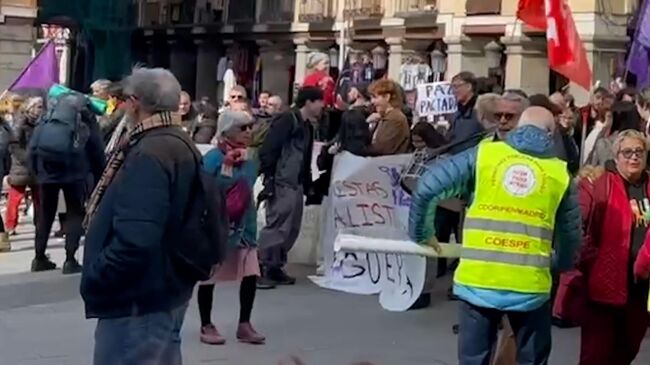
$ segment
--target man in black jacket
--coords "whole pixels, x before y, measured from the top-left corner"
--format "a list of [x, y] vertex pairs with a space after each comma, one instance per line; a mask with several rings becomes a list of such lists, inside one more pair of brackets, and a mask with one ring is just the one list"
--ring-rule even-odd
[[261, 261], [263, 272], [259, 282], [259, 288], [269, 289], [276, 284], [290, 285], [295, 283], [295, 278], [288, 276], [284, 270], [288, 253], [298, 238], [302, 221], [303, 203], [303, 194], [309, 195], [312, 188], [311, 167], [314, 132], [312, 124], [320, 120], [324, 105], [322, 89], [313, 87], [306, 87], [299, 90], [295, 108], [274, 118], [259, 153], [260, 161], [260, 173], [264, 175], [264, 189], [260, 195], [260, 200], [266, 200], [266, 225], [260, 232], [258, 241], [261, 252]]
[[94, 365], [130, 364], [181, 365], [180, 332], [186, 310], [195, 282], [187, 278], [171, 259], [170, 247], [182, 238], [179, 233], [183, 223], [183, 214], [187, 211], [198, 169], [195, 152], [188, 135], [180, 129], [181, 119], [177, 112], [181, 89], [177, 80], [167, 69], [137, 69], [126, 79], [125, 92], [131, 125], [128, 145], [115, 152], [89, 202], [87, 215], [88, 229], [86, 237], [81, 291], [88, 318], [98, 318], [95, 340]]

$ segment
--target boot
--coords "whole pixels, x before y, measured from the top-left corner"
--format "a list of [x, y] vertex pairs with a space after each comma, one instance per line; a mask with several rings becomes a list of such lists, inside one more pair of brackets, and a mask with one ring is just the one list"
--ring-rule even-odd
[[8, 233], [4, 232], [0, 234], [0, 252], [7, 252], [11, 251], [11, 244], [9, 240], [9, 236]]
[[62, 272], [64, 275], [80, 273], [82, 269], [82, 267], [74, 257], [66, 259], [66, 260], [63, 265]]
[[256, 332], [255, 330], [249, 322], [244, 323], [240, 323], [238, 327], [237, 333], [236, 335], [238, 340], [243, 343], [253, 344], [260, 345], [265, 344], [266, 338], [262, 335]]
[[47, 271], [56, 269], [56, 264], [52, 262], [49, 258], [50, 257], [44, 256], [46, 257], [38, 257], [33, 259], [31, 269], [32, 272], [36, 272]]
[[277, 285], [293, 285], [297, 282], [295, 278], [288, 275], [283, 269], [279, 268], [275, 268], [273, 269], [269, 269], [266, 274], [266, 277], [272, 281]]
[[211, 345], [224, 345], [226, 342], [226, 338], [221, 335], [213, 324], [209, 324], [201, 327], [200, 340], [203, 343]]

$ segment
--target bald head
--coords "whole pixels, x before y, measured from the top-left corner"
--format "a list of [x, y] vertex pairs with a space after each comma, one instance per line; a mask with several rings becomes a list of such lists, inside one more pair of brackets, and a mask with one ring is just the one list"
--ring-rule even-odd
[[531, 125], [550, 133], [554, 133], [555, 129], [555, 120], [553, 115], [548, 109], [541, 107], [537, 106], [533, 106], [526, 109], [521, 116], [518, 127], [522, 127], [527, 125]]

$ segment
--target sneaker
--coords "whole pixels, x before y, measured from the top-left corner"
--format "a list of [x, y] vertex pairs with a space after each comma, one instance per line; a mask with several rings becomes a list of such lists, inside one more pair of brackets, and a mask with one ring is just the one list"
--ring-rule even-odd
[[250, 323], [240, 323], [238, 327], [237, 333], [236, 335], [238, 340], [243, 343], [253, 344], [260, 345], [265, 344], [266, 338], [262, 335], [256, 332]]
[[59, 230], [55, 232], [54, 235], [55, 238], [64, 238], [65, 236], [65, 232], [63, 230]]
[[78, 262], [76, 259], [72, 258], [73, 259], [67, 259], [64, 263], [63, 265], [62, 272], [64, 275], [80, 273], [82, 271], [82, 267]]
[[10, 236], [14, 236], [18, 234], [17, 233], [15, 229], [11, 229], [13, 230], [10, 230], [6, 233]]
[[272, 280], [265, 276], [261, 276], [257, 278], [257, 289], [264, 290], [276, 289], [276, 282]]
[[40, 272], [44, 271], [55, 270], [56, 268], [56, 264], [52, 262], [49, 258], [50, 257], [45, 257], [43, 258], [37, 258], [33, 259], [31, 269], [32, 272]]
[[9, 240], [9, 235], [6, 233], [0, 233], [0, 252], [7, 252], [11, 251], [11, 244]]
[[211, 345], [224, 345], [226, 342], [226, 338], [221, 335], [213, 324], [211, 324], [201, 327], [200, 342]]
[[267, 275], [269, 279], [273, 281], [277, 285], [293, 285], [297, 282], [295, 278], [288, 275], [286, 273], [283, 269], [272, 269], [268, 271]]

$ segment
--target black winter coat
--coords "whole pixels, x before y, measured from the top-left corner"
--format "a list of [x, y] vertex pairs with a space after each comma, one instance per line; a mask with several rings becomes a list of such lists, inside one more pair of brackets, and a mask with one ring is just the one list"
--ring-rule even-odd
[[[190, 143], [188, 135], [179, 130], [172, 132], [173, 127], [163, 127], [146, 132], [128, 152], [120, 171], [105, 192], [86, 234], [81, 289], [88, 318], [119, 318], [171, 310], [187, 303], [191, 296], [195, 282], [186, 280], [173, 265], [167, 250], [171, 241], [179, 239], [177, 234], [182, 224], [196, 176], [197, 167], [194, 154], [185, 143]], [[173, 135], [166, 134], [171, 132], [188, 140], [184, 142]]]
[[13, 137], [9, 145], [9, 149], [11, 156], [11, 166], [8, 179], [9, 184], [15, 186], [28, 186], [36, 184], [36, 179], [34, 174], [30, 167], [28, 159], [28, 148], [38, 120], [30, 118], [22, 113], [17, 115], [14, 124], [14, 130]]

